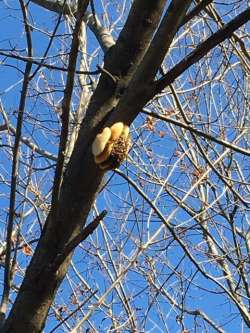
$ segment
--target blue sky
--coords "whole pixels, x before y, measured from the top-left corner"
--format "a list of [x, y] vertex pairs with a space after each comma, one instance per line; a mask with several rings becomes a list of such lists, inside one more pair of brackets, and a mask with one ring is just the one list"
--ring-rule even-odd
[[[115, 276], [115, 271], [109, 259], [108, 249], [105, 244], [105, 236], [110, 235], [113, 259], [120, 268], [129, 263], [128, 258], [136, 248], [136, 238], [143, 242], [147, 240], [148, 233], [152, 234], [160, 228], [162, 223], [143, 198], [137, 196], [137, 192], [120, 177], [111, 172], [106, 175], [105, 181], [111, 180], [107, 187], [99, 196], [96, 205], [100, 211], [108, 207], [109, 213], [104, 223], [108, 230], [107, 234], [100, 228], [81, 246], [75, 252], [74, 263], [93, 289], [97, 289], [100, 296], [108, 287], [110, 279], [101, 263], [102, 255], [107, 261], [107, 265]], [[179, 263], [184, 253], [179, 246], [167, 242], [167, 232], [163, 230], [159, 241], [138, 258], [138, 266], [146, 272], [150, 267], [150, 257], [157, 258], [158, 283], [165, 285], [167, 290], [181, 303], [182, 288], [189, 291], [189, 282], [193, 292], [188, 294], [184, 304], [192, 309], [201, 308], [216, 321], [224, 324], [225, 331], [229, 333], [246, 332], [237, 316], [237, 309], [227, 302], [223, 294], [208, 280], [197, 273], [186, 257], [178, 269], [186, 277], [184, 285], [172, 273], [173, 267]], [[23, 136], [33, 137], [33, 141], [53, 154], [57, 153], [60, 117], [55, 111], [62, 99], [65, 79], [65, 74], [42, 68], [31, 85], [26, 107]], [[142, 158], [148, 171], [161, 179], [167, 178], [177, 157], [173, 154], [179, 149], [179, 145], [165, 124], [157, 121], [154, 133], [144, 127], [145, 117], [140, 114], [131, 129], [136, 151], [131, 151], [131, 157], [140, 164]], [[22, 81], [22, 72], [25, 64], [21, 61], [9, 59], [0, 65], [0, 98], [12, 124], [15, 125]], [[0, 2], [0, 50], [16, 48], [24, 57], [26, 54], [26, 42], [18, 2], [10, 1], [11, 10], [5, 3]], [[57, 15], [44, 10], [37, 6], [31, 5], [31, 20], [35, 27], [32, 33], [33, 39], [34, 57], [42, 57], [50, 40], [48, 34], [52, 32], [57, 21]], [[163, 297], [159, 296], [157, 304], [150, 309], [149, 318], [145, 325], [145, 332], [155, 327], [152, 332], [181, 332], [176, 320], [177, 314]], [[138, 315], [139, 320], [143, 320], [144, 310], [151, 301], [150, 289], [144, 275], [132, 268], [127, 275], [124, 282], [124, 288], [129, 295], [139, 294], [131, 303]], [[199, 118], [193, 110], [208, 108], [214, 117], [217, 112], [225, 110], [228, 104], [228, 93], [218, 81], [204, 88], [204, 99], [201, 95], [197, 104], [195, 99], [188, 104], [192, 109], [194, 122]], [[70, 310], [74, 310], [76, 305], [72, 300], [73, 288], [76, 293], [79, 301], [83, 301], [88, 295], [80, 279], [71, 266], [68, 276], [60, 287], [55, 302], [55, 307], [65, 306], [63, 317]], [[36, 155], [33, 163], [36, 170], [32, 175], [32, 181], [40, 189], [46, 204], [49, 202], [49, 195], [52, 184], [54, 162], [44, 159]], [[145, 172], [128, 162], [120, 168], [134, 180], [141, 179], [143, 189], [150, 199], [154, 200], [160, 189], [160, 184], [152, 185]], [[58, 54], [70, 50], [70, 36], [61, 37], [67, 28], [63, 19], [49, 53], [50, 57], [55, 57], [52, 63], [58, 66], [66, 65], [59, 59]], [[4, 239], [8, 203], [9, 183], [0, 182], [0, 236]], [[188, 80], [195, 78], [199, 66], [193, 66], [175, 85], [191, 92], [179, 97], [184, 104], [194, 96], [194, 83]], [[199, 33], [202, 27], [196, 26], [197, 40], [186, 39], [184, 48], [178, 46], [171, 54], [166, 63], [169, 67], [192, 50], [194, 45], [200, 38]], [[36, 212], [32, 212], [24, 221], [22, 232], [27, 234], [27, 240], [39, 236], [40, 228], [38, 222], [34, 223]], [[31, 151], [22, 145], [22, 162], [20, 166], [20, 176], [24, 181], [18, 184], [22, 193], [28, 180], [27, 164], [31, 163]], [[111, 322], [105, 315], [105, 311], [97, 310], [91, 319], [98, 331], [105, 333]], [[157, 205], [165, 216], [169, 215], [175, 207], [175, 203], [165, 192], [158, 197]], [[1, 154], [0, 173], [9, 180], [8, 170], [11, 166], [11, 158], [4, 149]], [[190, 180], [180, 167], [170, 178], [173, 185], [181, 186]], [[21, 273], [30, 259], [21, 252], [18, 256], [21, 271], [15, 276], [15, 284], [19, 285], [22, 278]], [[117, 317], [122, 307], [115, 291], [112, 291], [106, 299], [106, 304], [115, 300], [113, 310]], [[187, 236], [187, 241], [198, 244], [202, 242], [202, 234], [190, 223], [193, 231]], [[233, 140], [235, 133], [232, 129], [233, 119], [225, 113], [224, 120], [227, 126], [226, 137]], [[211, 70], [215, 73], [221, 70], [224, 56], [217, 48], [217, 62], [212, 63]], [[177, 224], [190, 219], [188, 214], [181, 209], [176, 215], [172, 222]], [[92, 33], [88, 29], [88, 53], [92, 54], [97, 45]], [[103, 53], [101, 51], [94, 56], [90, 69], [95, 70], [97, 64], [102, 65]], [[48, 333], [57, 323], [53, 315], [49, 315], [44, 332]], [[235, 3], [229, 4], [223, 0], [219, 5], [221, 12], [230, 12]], [[77, 80], [72, 109], [77, 106], [80, 89]], [[112, 19], [118, 18], [114, 1], [108, 8]], [[193, 317], [185, 316], [186, 328], [191, 330], [194, 325]], [[163, 326], [159, 313], [159, 307], [167, 317], [167, 328]], [[163, 107], [167, 109], [171, 108], [171, 96], [161, 101]], [[211, 122], [211, 129], [216, 135], [220, 130], [218, 122]], [[190, 205], [198, 209], [199, 198], [189, 198]], [[226, 79], [233, 86], [237, 81], [231, 71]], [[206, 76], [206, 62], [204, 62], [204, 72], [200, 72], [197, 81], [202, 81]], [[105, 12], [101, 6], [97, 6], [96, 11], [105, 21]], [[211, 90], [216, 98], [216, 104], [211, 99], [208, 106], [207, 95]], [[213, 159], [225, 149], [216, 147], [216, 153], [210, 152]], [[99, 258], [93, 244], [102, 244]], [[114, 31], [115, 38], [122, 27], [123, 19]], [[239, 212], [236, 222], [240, 224], [245, 215]], [[82, 317], [80, 313], [69, 321], [72, 324]], [[22, 205], [23, 196], [17, 195], [17, 206]], [[151, 162], [162, 164], [162, 168], [155, 170]], [[209, 262], [205, 265], [216, 275], [216, 270]], [[245, 158], [237, 156], [239, 162], [247, 166]], [[140, 145], [140, 137], [147, 146], [144, 151]], [[214, 173], [210, 180], [215, 183], [219, 181]], [[7, 138], [3, 135], [1, 144], [8, 144]], [[236, 76], [243, 80], [245, 76], [238, 71]], [[89, 309], [89, 303], [81, 309], [86, 313]], [[230, 313], [235, 313], [236, 319], [231, 321]], [[157, 110], [157, 100], [150, 109]], [[34, 193], [29, 196], [33, 200], [38, 200]], [[205, 328], [200, 326], [198, 332], [205, 332]], [[118, 254], [123, 245], [123, 257]], [[163, 139], [159, 134], [161, 130], [165, 133]], [[40, 214], [41, 222], [47, 215]], [[204, 110], [203, 119], [209, 119]], [[150, 156], [150, 146], [155, 155]], [[216, 220], [223, 225], [223, 218]], [[245, 105], [241, 102], [242, 114]], [[55, 332], [64, 332], [62, 327]], [[0, 273], [2, 281], [3, 267]], [[222, 184], [220, 193], [224, 192]], [[214, 237], [218, 235], [213, 229]], [[128, 6], [124, 13], [128, 14]], [[216, 30], [215, 26], [210, 22], [212, 27]], [[200, 158], [200, 163], [206, 164]], [[213, 288], [213, 292], [206, 291]], [[160, 327], [153, 326], [157, 323]], [[93, 217], [92, 212], [89, 221]]]

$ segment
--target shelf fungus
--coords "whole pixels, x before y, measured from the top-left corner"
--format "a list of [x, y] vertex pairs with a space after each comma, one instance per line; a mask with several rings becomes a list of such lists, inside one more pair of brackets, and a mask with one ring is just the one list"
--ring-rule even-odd
[[92, 145], [92, 153], [94, 157], [95, 163], [103, 170], [110, 170], [119, 167], [122, 162], [126, 159], [128, 153], [130, 142], [129, 127], [121, 122], [118, 122], [109, 127], [104, 128], [102, 132], [97, 135]]

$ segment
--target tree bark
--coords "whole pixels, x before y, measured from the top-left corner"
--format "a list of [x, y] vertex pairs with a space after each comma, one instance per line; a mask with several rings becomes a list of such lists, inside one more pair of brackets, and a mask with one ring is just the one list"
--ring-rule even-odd
[[[55, 219], [50, 212], [38, 244], [14, 304], [2, 330], [5, 333], [27, 333], [31, 332], [36, 333], [41, 332], [44, 326], [47, 315], [58, 288], [67, 271], [72, 254], [67, 257], [56, 272], [54, 263], [58, 255], [62, 253], [67, 243], [79, 234], [85, 223], [103, 177], [103, 173], [94, 162], [91, 151], [91, 144], [95, 136], [103, 125], [103, 119], [113, 108], [120, 96], [117, 86], [104, 71], [92, 98], [74, 150], [64, 175]], [[106, 56], [105, 63], [105, 69], [115, 77], [127, 84], [144, 54], [161, 17], [165, 4], [164, 0], [145, 3], [145, 0], [136, 0], [133, 5], [126, 24], [115, 46], [113, 46]], [[135, 31], [135, 21], [137, 26]]]
[[[87, 111], [87, 115], [82, 124], [77, 142], [64, 175], [57, 206], [57, 215], [49, 214], [37, 247], [9, 316], [3, 328], [3, 333], [32, 332], [37, 333], [42, 331], [50, 307], [53, 301], [56, 291], [67, 271], [72, 254], [68, 255], [57, 270], [55, 263], [59, 255], [63, 253], [67, 244], [79, 234], [85, 224], [103, 177], [103, 173], [94, 162], [91, 151], [91, 144], [96, 135], [104, 125], [120, 121], [130, 124], [135, 118], [142, 108], [159, 90], [164, 88], [167, 81], [167, 75], [162, 81], [154, 82], [155, 75], [185, 15], [191, 1], [184, 8], [179, 5], [183, 2], [179, 0], [172, 1], [170, 8], [165, 14], [159, 29], [155, 32], [160, 21], [166, 1], [161, 0], [153, 1], [135, 0], [133, 4], [127, 21], [116, 43], [106, 54], [104, 69]], [[157, 47], [163, 47], [158, 57], [154, 50], [150, 46], [152, 38]], [[181, 72], [177, 71], [170, 79], [174, 80]], [[147, 80], [143, 80], [143, 72]], [[167, 44], [165, 38], [167, 32]], [[183, 70], [187, 69], [184, 65]]]

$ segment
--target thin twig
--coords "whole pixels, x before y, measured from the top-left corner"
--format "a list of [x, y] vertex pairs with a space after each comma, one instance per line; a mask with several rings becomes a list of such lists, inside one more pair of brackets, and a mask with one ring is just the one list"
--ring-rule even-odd
[[[79, 15], [76, 21], [75, 27], [73, 32], [73, 36], [68, 64], [68, 68], [69, 70], [67, 78], [65, 90], [63, 99], [62, 104], [62, 113], [61, 117], [62, 121], [62, 125], [60, 137], [59, 149], [58, 156], [53, 185], [52, 198], [51, 211], [54, 218], [56, 217], [61, 185], [65, 163], [69, 129], [70, 112], [71, 102], [74, 84], [74, 73], [76, 68], [79, 44], [79, 34], [81, 29], [82, 19], [85, 12], [88, 6], [89, 0], [86, 0], [82, 2], [78, 2], [78, 11]], [[56, 220], [52, 218], [51, 221]]]
[[93, 0], [90, 0], [90, 4], [93, 17], [96, 27], [98, 24], [96, 17], [96, 13], [94, 4]]
[[56, 271], [70, 253], [83, 241], [91, 234], [94, 232], [94, 231], [98, 226], [101, 221], [106, 216], [107, 212], [108, 211], [104, 210], [90, 223], [77, 235], [67, 244], [62, 252], [63, 253], [58, 254], [51, 267], [51, 269], [55, 270]]
[[[62, 16], [64, 14], [60, 13], [56, 24], [53, 32], [49, 40], [48, 46], [47, 47], [45, 51], [40, 64], [31, 75], [31, 79], [35, 77], [39, 70], [42, 66], [47, 56], [53, 41], [55, 37], [56, 32], [61, 22]], [[66, 0], [64, 0], [63, 7], [65, 6]]]
[[[16, 59], [24, 62], [29, 63], [36, 65], [37, 65], [40, 67], [44, 67], [52, 70], [56, 70], [65, 72], [69, 72], [69, 68], [66, 68], [48, 64], [44, 62], [45, 60], [46, 59], [42, 57], [38, 60], [36, 60], [31, 57], [26, 57], [18, 55], [13, 53], [9, 53], [4, 51], [0, 51], [0, 55], [10, 58]], [[94, 71], [81, 71], [77, 70], [76, 69], [75, 74], [80, 75], [84, 74], [87, 75], [96, 75], [101, 73], [101, 71], [102, 70], [98, 69]]]
[[[4, 320], [8, 302], [10, 290], [11, 276], [11, 259], [12, 233], [14, 224], [15, 214], [15, 209], [16, 195], [18, 174], [19, 164], [19, 149], [21, 140], [22, 126], [28, 88], [29, 82], [30, 81], [29, 76], [31, 71], [32, 65], [31, 63], [27, 63], [25, 69], [24, 77], [20, 100], [17, 121], [17, 126], [15, 140], [13, 150], [13, 158], [11, 180], [10, 200], [9, 207], [9, 212], [7, 229], [6, 246], [5, 266], [4, 275], [4, 288], [1, 301], [0, 314], [0, 328]], [[19, 0], [20, 6], [22, 11], [26, 36], [28, 51], [28, 56], [32, 58], [32, 41], [30, 27], [28, 21], [27, 14], [27, 10], [23, 0]]]
[[[42, 156], [43, 156], [47, 159], [54, 161], [57, 161], [57, 156], [56, 156], [49, 152], [45, 150], [40, 148], [27, 137], [21, 135], [20, 140], [23, 143], [33, 151], [37, 153]], [[12, 124], [8, 123], [0, 126], [0, 132], [3, 131], [9, 130], [15, 137], [16, 135], [16, 130], [14, 126]], [[0, 111], [1, 113], [1, 109]]]
[[56, 329], [57, 329], [70, 318], [86, 304], [97, 292], [97, 290], [96, 290], [92, 292], [87, 299], [86, 299], [81, 303], [79, 304], [75, 310], [74, 310], [66, 317], [60, 322], [48, 333], [52, 333], [56, 331]]
[[[231, 179], [227, 180], [217, 169], [210, 160], [197, 138], [193, 132], [191, 132], [191, 135], [193, 139], [201, 153], [204, 159], [215, 173], [233, 194], [247, 207], [248, 207], [250, 203], [244, 200], [244, 198], [238, 193], [236, 191], [231, 184]], [[186, 116], [178, 97], [172, 85], [170, 85], [170, 89], [173, 95], [179, 110], [182, 116], [185, 123], [189, 124], [188, 118]]]
[[191, 132], [192, 132], [198, 136], [205, 138], [217, 143], [234, 151], [243, 154], [247, 156], [250, 156], [250, 150], [247, 150], [233, 144], [229, 142], [219, 138], [212, 135], [199, 130], [190, 125], [177, 120], [157, 113], [148, 111], [144, 109], [143, 108], [142, 113], [143, 113], [153, 117], [171, 124], [176, 125]]
[[[196, 187], [206, 176], [211, 170], [208, 169], [192, 186], [182, 199], [179, 204], [165, 220], [165, 218], [162, 213], [155, 204], [133, 180], [121, 171], [118, 168], [113, 171], [129, 182], [134, 188], [138, 192], [154, 211], [159, 218], [163, 223], [164, 226], [166, 226], [174, 240], [178, 243], [186, 255], [189, 259], [203, 276], [218, 285], [229, 297], [234, 303], [237, 307], [242, 316], [248, 325], [250, 322], [250, 316], [245, 307], [239, 302], [237, 297], [235, 297], [235, 293], [233, 293], [229, 290], [221, 283], [215, 278], [204, 270], [204, 269], [196, 259], [189, 249], [184, 241], [178, 235], [175, 230], [175, 226], [171, 224], [170, 220], [172, 219], [182, 204]], [[225, 152], [214, 162], [215, 166], [223, 157]], [[155, 235], [155, 236], [160, 232], [161, 228], [159, 228]]]
[[211, 3], [214, 1], [212, 0], [203, 0], [198, 4], [186, 15], [181, 23], [181, 27], [182, 26], [184, 25], [195, 17]]
[[154, 83], [154, 93], [160, 93], [163, 89], [169, 85], [181, 74], [191, 66], [198, 61], [212, 49], [222, 42], [226, 39], [231, 37], [233, 35], [234, 31], [249, 21], [250, 17], [250, 9], [247, 9], [244, 11], [231, 21], [220, 29], [206, 40], [203, 42], [192, 52], [175, 66], [165, 75]]

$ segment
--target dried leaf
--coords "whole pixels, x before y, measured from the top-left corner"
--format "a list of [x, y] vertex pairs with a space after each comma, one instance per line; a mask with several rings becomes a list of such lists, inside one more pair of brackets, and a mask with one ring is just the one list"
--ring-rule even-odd
[[25, 244], [22, 248], [23, 253], [27, 256], [31, 256], [32, 254], [32, 249], [29, 245]]
[[148, 130], [153, 131], [154, 129], [155, 120], [150, 116], [147, 116], [146, 121], [146, 126]]
[[163, 131], [159, 131], [159, 136], [162, 138], [167, 134]]

